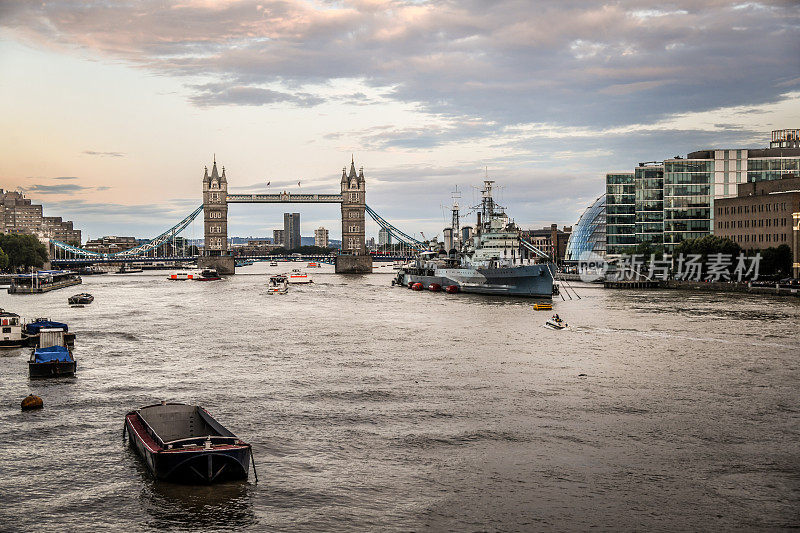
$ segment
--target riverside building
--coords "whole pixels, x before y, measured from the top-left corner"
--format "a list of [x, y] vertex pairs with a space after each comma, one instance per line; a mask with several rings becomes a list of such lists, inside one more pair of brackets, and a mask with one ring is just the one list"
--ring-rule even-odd
[[566, 262], [576, 262], [582, 260], [588, 260], [593, 254], [603, 259], [606, 255], [606, 196], [602, 195], [598, 198], [586, 209], [572, 229], [567, 244], [564, 258]]
[[606, 254], [611, 255], [629, 254], [636, 244], [636, 210], [635, 201], [636, 197], [634, 172], [623, 172], [606, 174]]
[[319, 227], [319, 228], [315, 230], [315, 246], [322, 248], [327, 248], [329, 243], [329, 231], [323, 227]]
[[0, 188], [0, 233], [17, 234], [30, 234], [35, 235], [42, 241], [53, 239], [68, 243], [81, 245], [81, 230], [74, 229], [72, 221], [65, 221], [60, 217], [43, 217], [43, 206], [39, 204], [33, 204], [31, 200], [25, 197], [24, 193], [17, 191], [6, 191]]
[[292, 250], [301, 247], [300, 222], [300, 213], [284, 213], [284, 247], [288, 250]]
[[637, 244], [648, 242], [656, 245], [663, 244], [665, 251], [671, 253], [681, 240], [700, 238], [718, 232], [715, 203], [721, 199], [737, 197], [737, 187], [741, 184], [782, 180], [800, 172], [800, 130], [796, 129], [773, 130], [769, 147], [757, 149], [727, 149], [701, 150], [689, 153], [685, 158], [679, 156], [659, 162], [640, 163], [634, 173], [611, 173], [606, 175], [607, 213], [607, 253], [613, 256], [630, 252]]
[[786, 244], [791, 248], [797, 258], [795, 231], [797, 226], [793, 222], [793, 214], [800, 211], [800, 173], [796, 177], [739, 184], [737, 197], [718, 199], [715, 204], [715, 235], [731, 239], [746, 250], [761, 250]]

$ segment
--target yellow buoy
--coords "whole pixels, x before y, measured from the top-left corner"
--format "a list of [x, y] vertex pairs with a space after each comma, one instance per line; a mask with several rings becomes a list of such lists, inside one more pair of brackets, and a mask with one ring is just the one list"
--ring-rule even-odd
[[540, 303], [533, 305], [534, 310], [552, 310], [552, 304]]
[[39, 397], [34, 395], [30, 395], [22, 400], [21, 405], [21, 409], [25, 411], [28, 410], [40, 409], [43, 408], [43, 400]]

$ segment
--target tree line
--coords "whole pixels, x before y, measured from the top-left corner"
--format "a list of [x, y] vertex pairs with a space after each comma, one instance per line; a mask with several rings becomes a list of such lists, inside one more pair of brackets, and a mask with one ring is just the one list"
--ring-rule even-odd
[[[703, 263], [707, 262], [709, 256], [721, 253], [731, 255], [734, 260], [741, 253], [749, 257], [753, 257], [758, 253], [762, 254], [759, 269], [760, 275], [765, 276], [785, 277], [792, 275], [792, 268], [793, 260], [791, 248], [785, 244], [764, 249], [744, 249], [737, 243], [730, 239], [712, 235], [700, 238], [681, 241], [675, 248], [673, 254], [673, 259], [682, 254], [686, 257], [691, 254], [701, 255]], [[640, 243], [632, 250], [630, 254], [639, 254], [647, 258], [654, 254], [657, 259], [662, 259], [664, 252], [663, 245], [655, 245], [651, 243]]]
[[0, 270], [14, 272], [42, 267], [49, 259], [47, 247], [34, 235], [22, 234], [0, 234]]

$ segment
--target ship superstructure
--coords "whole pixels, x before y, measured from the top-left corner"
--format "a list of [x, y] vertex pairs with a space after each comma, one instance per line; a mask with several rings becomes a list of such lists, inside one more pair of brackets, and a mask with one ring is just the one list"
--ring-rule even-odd
[[[395, 283], [403, 285], [420, 283], [425, 287], [435, 284], [443, 287], [456, 286], [463, 292], [549, 298], [553, 296], [553, 265], [548, 262], [535, 262], [524, 248], [520, 239], [520, 231], [502, 208], [495, 203], [492, 193], [494, 181], [485, 180], [482, 190], [482, 200], [478, 210], [476, 230], [471, 239], [463, 240], [452, 238], [453, 249], [444, 250], [444, 257], [434, 252], [425, 252], [414, 262], [399, 271]], [[454, 236], [458, 233], [458, 203], [454, 202], [452, 227], [448, 228]]]

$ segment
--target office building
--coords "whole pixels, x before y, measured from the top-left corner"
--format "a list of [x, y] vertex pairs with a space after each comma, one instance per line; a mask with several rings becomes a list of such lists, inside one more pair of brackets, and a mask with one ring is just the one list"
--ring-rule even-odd
[[663, 219], [664, 214], [663, 203], [664, 179], [663, 173], [664, 169], [663, 162], [641, 162], [634, 172], [635, 192], [635, 244], [647, 242], [657, 246], [663, 244], [663, 234], [664, 230]]
[[635, 198], [636, 200], [634, 173], [630, 172], [606, 173], [606, 254], [611, 255], [629, 254], [636, 244], [635, 232], [636, 224]]
[[381, 228], [378, 233], [378, 246], [390, 246], [392, 243], [392, 239], [389, 230], [385, 228]]
[[718, 199], [715, 203], [715, 221], [714, 234], [732, 240], [745, 250], [760, 250], [785, 244], [794, 250], [795, 244], [793, 213], [800, 211], [800, 175], [796, 177], [739, 184], [737, 197]]
[[285, 242], [285, 234], [283, 229], [273, 229], [273, 243], [277, 246], [284, 246]]
[[564, 258], [566, 262], [576, 262], [580, 260], [589, 261], [593, 254], [605, 259], [606, 253], [606, 196], [602, 195], [593, 202], [584, 212], [574, 226], [568, 240]]
[[319, 228], [315, 230], [315, 246], [322, 248], [327, 248], [329, 244], [329, 231], [323, 227], [319, 227]]
[[284, 247], [288, 250], [293, 250], [298, 248], [301, 246], [300, 223], [300, 213], [284, 213]]

